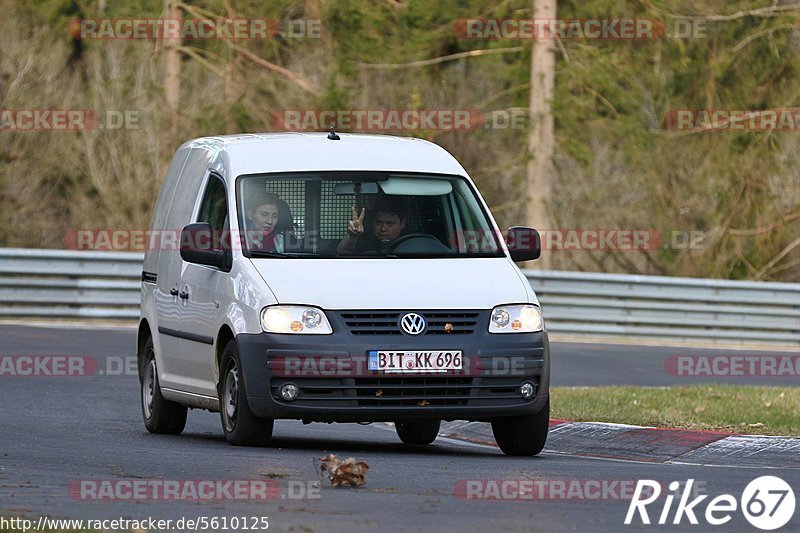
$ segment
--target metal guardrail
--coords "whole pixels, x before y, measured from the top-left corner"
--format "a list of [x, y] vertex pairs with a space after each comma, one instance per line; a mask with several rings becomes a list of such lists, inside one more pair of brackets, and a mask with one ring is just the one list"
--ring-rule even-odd
[[[549, 330], [553, 333], [578, 336], [611, 337], [628, 337], [640, 339], [726, 341], [730, 343], [774, 345], [800, 347], [800, 284], [754, 282], [570, 272], [529, 270], [525, 272], [541, 301]], [[23, 249], [0, 249], [0, 318], [110, 319], [135, 320], [138, 316], [142, 254]]]
[[90, 252], [7, 248], [0, 250], [0, 318], [31, 317], [40, 318], [75, 319], [91, 318], [102, 319], [137, 319], [140, 299], [141, 277], [143, 254], [111, 252]]
[[613, 336], [657, 339], [719, 341], [730, 343], [776, 345], [800, 348], [800, 284], [684, 278], [587, 273], [526, 271], [526, 275], [535, 289], [543, 307], [550, 332], [584, 336]]

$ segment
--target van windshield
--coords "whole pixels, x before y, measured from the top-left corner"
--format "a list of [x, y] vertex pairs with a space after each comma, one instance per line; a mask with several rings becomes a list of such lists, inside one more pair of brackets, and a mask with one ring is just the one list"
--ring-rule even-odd
[[289, 258], [294, 257], [329, 258], [363, 258], [502, 257], [504, 253], [487, 215], [467, 180], [458, 176], [383, 172], [332, 171], [241, 176], [237, 181], [237, 208], [245, 254], [251, 257]]

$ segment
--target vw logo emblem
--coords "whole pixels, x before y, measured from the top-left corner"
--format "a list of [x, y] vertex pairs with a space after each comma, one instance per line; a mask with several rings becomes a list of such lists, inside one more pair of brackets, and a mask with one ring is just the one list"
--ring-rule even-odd
[[426, 325], [425, 320], [421, 315], [414, 313], [406, 313], [401, 319], [400, 324], [402, 331], [410, 335], [418, 335], [424, 332]]

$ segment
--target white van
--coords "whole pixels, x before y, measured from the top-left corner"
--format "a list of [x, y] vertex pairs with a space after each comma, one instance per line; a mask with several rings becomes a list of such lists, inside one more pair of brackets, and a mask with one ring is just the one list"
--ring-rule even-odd
[[549, 344], [539, 304], [526, 278], [513, 262], [539, 258], [539, 234], [531, 228], [515, 227], [504, 238], [465, 169], [441, 147], [420, 139], [333, 133], [248, 134], [203, 138], [187, 142], [174, 154], [156, 205], [143, 267], [138, 352], [143, 418], [149, 432], [181, 434], [189, 407], [219, 411], [226, 440], [237, 445], [268, 445], [275, 419], [298, 419], [307, 422], [393, 422], [402, 442], [419, 445], [434, 442], [442, 420], [490, 421], [500, 449], [510, 455], [536, 455], [546, 443], [549, 413]]

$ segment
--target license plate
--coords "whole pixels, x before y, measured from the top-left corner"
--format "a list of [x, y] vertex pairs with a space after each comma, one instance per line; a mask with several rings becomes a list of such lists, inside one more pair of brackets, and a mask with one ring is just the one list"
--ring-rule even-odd
[[462, 352], [458, 350], [440, 351], [382, 351], [374, 350], [368, 352], [368, 367], [370, 371], [379, 371], [387, 373], [441, 372], [453, 370], [461, 370], [463, 363]]

